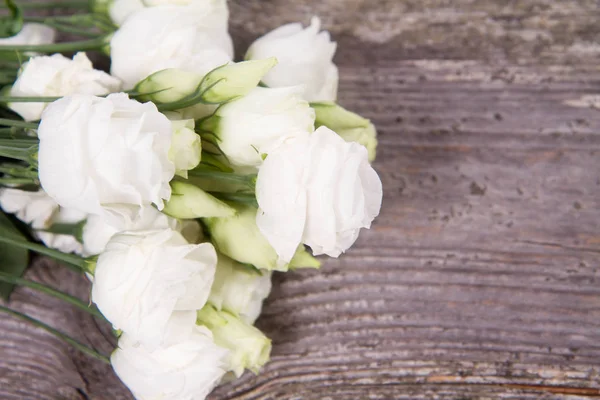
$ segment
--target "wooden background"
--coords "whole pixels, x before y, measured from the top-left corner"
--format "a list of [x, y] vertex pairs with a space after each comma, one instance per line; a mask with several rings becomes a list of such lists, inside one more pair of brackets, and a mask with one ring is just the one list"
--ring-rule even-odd
[[[339, 44], [336, 60], [340, 68], [340, 103], [372, 119], [380, 131], [380, 146], [375, 166], [382, 178], [385, 192], [382, 211], [372, 230], [363, 233], [357, 245], [339, 260], [327, 260], [321, 270], [279, 274], [258, 325], [273, 339], [273, 358], [260, 376], [247, 375], [216, 390], [211, 399], [522, 399], [589, 398], [600, 394], [600, 1], [586, 0], [345, 0], [287, 1], [239, 0], [230, 2], [232, 30], [240, 55], [255, 37], [285, 22], [307, 21], [317, 13]], [[79, 354], [60, 341], [13, 318], [0, 318], [0, 399], [128, 399], [132, 398], [107, 366]], [[114, 344], [107, 329], [85, 314], [31, 290], [18, 289], [10, 305], [51, 324], [108, 354]], [[55, 285], [87, 300], [90, 285], [82, 278], [39, 258], [26, 276]]]

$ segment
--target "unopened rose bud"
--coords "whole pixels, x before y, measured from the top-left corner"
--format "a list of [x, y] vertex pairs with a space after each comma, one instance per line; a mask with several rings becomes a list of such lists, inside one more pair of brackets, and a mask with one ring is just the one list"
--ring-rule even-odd
[[219, 346], [229, 350], [228, 364], [228, 369], [235, 373], [239, 378], [246, 368], [257, 374], [260, 369], [269, 359], [271, 348], [271, 341], [259, 330], [253, 326], [244, 322], [232, 314], [226, 311], [217, 311], [212, 305], [208, 304], [197, 313], [197, 324], [205, 326], [212, 332], [214, 343]]
[[289, 263], [282, 260], [273, 247], [260, 231], [256, 222], [257, 209], [252, 206], [238, 203], [230, 204], [237, 211], [236, 215], [226, 218], [207, 218], [203, 220], [210, 234], [212, 242], [220, 252], [243, 264], [250, 264], [260, 269], [286, 271], [289, 267], [300, 268], [304, 267], [313, 268], [318, 268], [321, 264], [306, 252], [303, 246], [298, 247]]
[[238, 97], [244, 96], [257, 86], [261, 79], [271, 68], [277, 64], [277, 59], [273, 57], [265, 59], [241, 62], [233, 64], [228, 64], [217, 68], [207, 74], [200, 85], [200, 91], [203, 102], [211, 103], [223, 103]]
[[261, 311], [263, 301], [269, 294], [271, 290], [271, 271], [258, 270], [250, 266], [244, 265], [218, 252], [218, 259], [214, 282], [212, 286], [209, 301], [218, 310], [225, 310], [237, 316], [246, 323], [253, 324], [258, 317]]
[[163, 210], [164, 213], [176, 218], [185, 219], [221, 217], [231, 217], [235, 215], [235, 209], [192, 184], [178, 181], [173, 181], [171, 184], [171, 197]]
[[194, 131], [195, 121], [190, 119], [188, 120], [179, 120], [171, 121], [172, 125], [172, 137], [171, 146], [169, 152], [169, 159], [175, 164], [176, 174], [187, 179], [187, 171], [193, 169], [200, 163], [202, 150], [201, 137]]
[[194, 93], [202, 80], [203, 76], [192, 72], [176, 69], [164, 69], [154, 73], [138, 83], [133, 90], [140, 95], [137, 97], [142, 101], [151, 101], [157, 104], [171, 103], [179, 101]]
[[278, 257], [276, 252], [266, 239], [260, 232], [256, 224], [256, 215], [257, 209], [251, 206], [239, 204], [232, 205], [238, 213], [235, 216], [227, 218], [208, 218], [203, 220], [210, 233], [211, 240], [220, 252], [242, 263], [254, 265], [256, 268], [271, 270], [287, 270], [287, 266], [278, 265]]
[[334, 131], [347, 142], [355, 142], [364, 146], [367, 148], [369, 161], [373, 162], [376, 156], [377, 140], [377, 133], [373, 124], [368, 120], [355, 113], [351, 112], [336, 104], [328, 103], [312, 103], [311, 106], [315, 111], [316, 115], [316, 119], [315, 123], [316, 127], [325, 126]]
[[271, 88], [257, 87], [251, 90], [248, 94], [220, 106], [212, 116], [202, 121], [201, 128], [214, 134], [220, 149], [232, 165], [257, 167], [261, 165], [265, 156], [287, 140], [301, 136], [306, 136], [314, 130], [314, 112], [306, 101], [302, 99], [303, 87], [295, 87]]

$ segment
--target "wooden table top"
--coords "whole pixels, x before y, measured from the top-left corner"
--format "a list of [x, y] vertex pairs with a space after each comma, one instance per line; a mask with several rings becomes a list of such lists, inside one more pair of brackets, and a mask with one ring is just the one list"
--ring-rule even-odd
[[[371, 230], [363, 232], [356, 246], [338, 260], [327, 259], [320, 271], [302, 271], [275, 275], [274, 288], [258, 324], [273, 340], [272, 360], [258, 377], [249, 374], [217, 389], [210, 399], [481, 399], [485, 398], [534, 399], [600, 396], [600, 26], [600, 3], [595, 0], [564, 1], [550, 0], [326, 0], [292, 1], [230, 0], [231, 30], [240, 54], [254, 38], [287, 21], [308, 22], [312, 14], [319, 15], [338, 43], [336, 61], [340, 69], [340, 104], [373, 120], [379, 131], [379, 151], [375, 165], [384, 183], [384, 200], [381, 214]], [[0, 316], [0, 399], [132, 399], [109, 367], [83, 355], [43, 331], [4, 315]], [[21, 287], [12, 295], [11, 307], [39, 318], [107, 354], [115, 346], [108, 327], [59, 301]], [[89, 287], [85, 279], [39, 257], [26, 276], [88, 299]]]

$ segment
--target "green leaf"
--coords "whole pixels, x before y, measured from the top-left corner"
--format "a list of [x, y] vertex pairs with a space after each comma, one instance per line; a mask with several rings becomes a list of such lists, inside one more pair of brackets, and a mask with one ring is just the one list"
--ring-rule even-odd
[[[21, 277], [28, 265], [29, 261], [29, 253], [27, 249], [18, 247], [8, 243], [0, 242], [0, 271], [15, 277]], [[13, 237], [22, 240], [27, 240], [13, 225], [4, 213], [0, 213], [0, 235], [6, 237]], [[0, 282], [0, 295], [7, 301], [15, 285], [5, 282]]]
[[10, 13], [10, 16], [2, 16], [0, 19], [0, 38], [5, 38], [14, 36], [20, 32], [23, 26], [23, 14], [21, 9], [17, 6], [13, 0], [5, 0], [5, 4]]

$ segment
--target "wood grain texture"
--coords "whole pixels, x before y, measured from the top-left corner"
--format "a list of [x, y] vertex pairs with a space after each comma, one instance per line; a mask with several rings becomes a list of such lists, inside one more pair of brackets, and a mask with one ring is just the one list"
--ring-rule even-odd
[[[340, 103], [372, 119], [380, 131], [380, 146], [375, 166], [382, 178], [385, 193], [382, 213], [372, 229], [363, 233], [356, 246], [338, 260], [325, 260], [322, 271], [304, 271], [275, 275], [273, 290], [258, 324], [273, 340], [273, 358], [258, 378], [250, 374], [217, 389], [211, 399], [538, 399], [600, 397], [600, 24], [600, 1], [511, 0], [330, 0], [326, 1], [238, 0], [230, 2], [232, 31], [240, 55], [255, 37], [285, 22], [308, 21], [311, 15], [318, 14], [338, 42], [336, 61], [340, 68]], [[84, 357], [51, 336], [3, 315], [0, 320], [0, 399], [131, 399], [108, 367]], [[113, 345], [108, 328], [86, 315], [27, 289], [18, 289], [10, 306], [41, 319], [108, 354]], [[37, 260], [27, 275], [88, 299], [89, 285], [82, 279], [41, 258]]]

